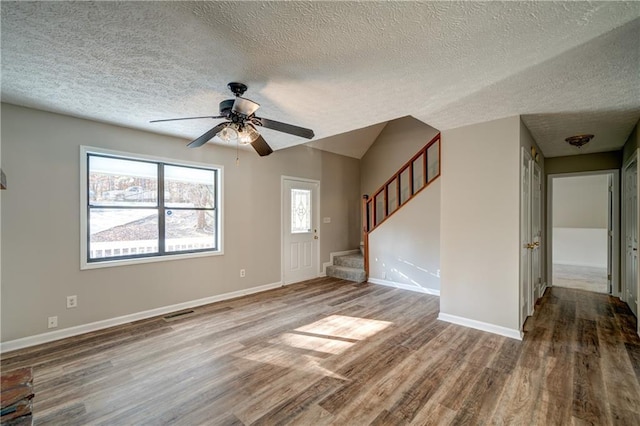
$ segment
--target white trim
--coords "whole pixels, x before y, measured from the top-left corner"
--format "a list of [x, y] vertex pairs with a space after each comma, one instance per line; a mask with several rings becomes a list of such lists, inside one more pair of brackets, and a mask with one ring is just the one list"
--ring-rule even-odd
[[285, 262], [284, 231], [285, 227], [284, 208], [284, 202], [285, 198], [284, 191], [284, 184], [286, 180], [317, 184], [317, 201], [315, 211], [315, 227], [318, 231], [317, 234], [318, 238], [317, 243], [317, 258], [316, 260], [318, 267], [316, 271], [316, 278], [321, 276], [320, 270], [321, 260], [320, 252], [321, 234], [320, 214], [321, 194], [321, 184], [320, 180], [281, 175], [281, 200], [280, 204], [281, 208], [281, 230], [280, 234], [281, 240], [281, 282], [285, 284]]
[[[103, 261], [91, 263], [81, 263], [80, 270], [87, 270], [122, 266], [158, 262], [163, 262], [176, 260], [197, 258], [202, 257], [217, 256], [224, 255], [224, 253], [220, 251], [207, 251], [205, 252], [187, 253], [163, 255], [159, 256], [145, 257], [133, 259], [127, 259], [108, 261]], [[83, 253], [86, 253], [86, 241], [84, 250], [83, 248]]]
[[281, 281], [256, 287], [231, 292], [199, 299], [166, 306], [113, 318], [44, 333], [17, 339], [0, 343], [0, 353], [11, 351], [41, 344], [112, 327], [185, 309], [192, 308], [213, 303], [261, 292], [284, 286]]
[[[621, 290], [618, 296], [621, 300], [629, 305], [626, 299], [627, 289], [627, 271], [626, 240], [626, 235], [627, 231], [626, 226], [626, 206], [623, 206], [626, 189], [626, 175], [628, 172], [627, 170], [635, 161], [637, 169], [640, 162], [638, 162], [640, 155], [640, 147], [624, 162], [621, 169], [622, 173], [621, 180], [622, 185], [620, 191], [620, 196], [621, 216], [620, 235], [621, 237], [619, 242], [620, 256], [620, 263], [621, 279], [620, 288]], [[640, 295], [640, 277], [637, 277], [638, 292]], [[638, 181], [637, 185], [640, 187], [640, 172], [637, 177]], [[638, 321], [638, 334], [640, 337], [640, 321]], [[640, 197], [638, 200], [638, 211], [640, 211]], [[640, 312], [640, 306], [637, 306], [637, 312]], [[640, 264], [639, 267], [640, 272]]]
[[546, 281], [542, 283], [541, 283], [539, 287], [538, 288], [538, 295], [536, 300], [542, 297], [544, 294], [548, 286], [547, 285]]
[[440, 312], [438, 316], [438, 320], [447, 322], [496, 334], [518, 340], [522, 340], [523, 334], [521, 331], [479, 321], [457, 316]]
[[[521, 156], [519, 170], [520, 179], [519, 184], [520, 189], [519, 212], [519, 284], [518, 289], [519, 293], [518, 304], [519, 325], [523, 326], [527, 317], [531, 315], [533, 309], [532, 294], [534, 285], [532, 277], [532, 250], [526, 250], [527, 267], [524, 269], [523, 254], [523, 247], [527, 244], [532, 243], [531, 239], [532, 209], [533, 183], [533, 170], [532, 165], [534, 162], [530, 151], [523, 146], [521, 149]], [[524, 182], [525, 184], [525, 166], [529, 185], [528, 190], [528, 197], [525, 197]], [[526, 314], [523, 319], [522, 312], [525, 302], [527, 306]], [[525, 282], [528, 282], [528, 288], [524, 289]], [[526, 202], [527, 209], [524, 208]], [[541, 175], [541, 182], [543, 178]]]
[[440, 290], [428, 288], [401, 283], [370, 277], [367, 281], [371, 283], [391, 287], [422, 293], [431, 295], [440, 296]]
[[329, 266], [333, 265], [333, 263], [334, 257], [352, 254], [360, 253], [360, 249], [353, 249], [355, 250], [350, 250], [334, 252], [330, 253], [330, 261], [328, 262], [324, 262], [322, 266], [322, 270], [320, 274], [321, 278], [326, 276], [326, 268]]
[[[179, 160], [139, 153], [133, 153], [82, 145], [80, 145], [80, 152], [80, 270], [94, 269], [157, 262], [212, 256], [224, 255], [224, 166], [220, 165], [197, 162], [186, 160]], [[87, 181], [87, 157], [89, 153], [111, 155], [136, 160], [147, 160], [161, 162], [171, 165], [182, 166], [180, 165], [199, 167], [217, 171], [217, 192], [216, 209], [218, 222], [216, 233], [219, 237], [219, 246], [217, 251], [191, 253], [169, 254], [131, 259], [109, 260], [97, 262], [87, 262]]]

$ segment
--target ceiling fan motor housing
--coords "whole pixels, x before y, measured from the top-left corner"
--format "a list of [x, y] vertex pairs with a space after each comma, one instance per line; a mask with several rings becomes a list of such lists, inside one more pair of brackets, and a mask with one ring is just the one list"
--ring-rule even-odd
[[245, 84], [236, 82], [229, 82], [227, 86], [230, 90], [235, 96], [242, 96], [246, 91], [248, 87]]

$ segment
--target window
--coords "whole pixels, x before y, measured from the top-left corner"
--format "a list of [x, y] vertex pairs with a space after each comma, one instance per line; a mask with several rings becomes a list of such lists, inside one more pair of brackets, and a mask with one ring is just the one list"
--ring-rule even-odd
[[439, 139], [438, 142], [434, 143], [428, 147], [427, 152], [427, 172], [427, 181], [428, 183], [435, 179], [440, 173], [439, 156]]
[[291, 233], [306, 233], [311, 232], [311, 190], [299, 189], [291, 189]]
[[83, 147], [81, 159], [83, 165], [82, 206], [82, 268], [88, 268], [155, 260], [166, 260], [170, 256], [197, 256], [221, 253], [220, 222], [220, 192], [221, 168], [201, 165], [184, 164], [147, 157]]

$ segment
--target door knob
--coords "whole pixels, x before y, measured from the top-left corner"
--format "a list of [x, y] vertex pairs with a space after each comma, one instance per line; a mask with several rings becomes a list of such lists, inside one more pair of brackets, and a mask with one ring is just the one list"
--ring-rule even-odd
[[318, 237], [319, 236], [314, 236], [314, 240], [315, 238], [317, 241]]

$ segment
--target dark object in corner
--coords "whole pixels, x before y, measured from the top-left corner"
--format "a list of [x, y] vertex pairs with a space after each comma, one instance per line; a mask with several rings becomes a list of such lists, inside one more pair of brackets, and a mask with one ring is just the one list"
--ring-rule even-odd
[[22, 368], [3, 373], [1, 376], [1, 409], [0, 424], [9, 426], [28, 425], [32, 425], [32, 400], [34, 396], [33, 391], [33, 374], [31, 368]]
[[0, 169], [0, 189], [2, 189], [2, 190], [6, 189], [6, 176], [4, 172]]

